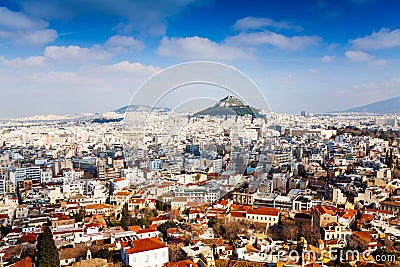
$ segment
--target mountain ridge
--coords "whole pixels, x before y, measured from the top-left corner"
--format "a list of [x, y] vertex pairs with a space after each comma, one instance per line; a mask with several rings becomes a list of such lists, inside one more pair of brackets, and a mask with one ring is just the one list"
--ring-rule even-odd
[[161, 112], [165, 112], [170, 111], [170, 109], [165, 107], [152, 107], [145, 105], [127, 105], [114, 110], [114, 112], [119, 114], [123, 114], [126, 112], [133, 112], [142, 111], [147, 112], [151, 110]]
[[361, 106], [348, 109], [342, 112], [361, 112], [382, 113], [400, 113], [400, 96], [396, 97], [378, 101], [370, 103], [366, 105]]

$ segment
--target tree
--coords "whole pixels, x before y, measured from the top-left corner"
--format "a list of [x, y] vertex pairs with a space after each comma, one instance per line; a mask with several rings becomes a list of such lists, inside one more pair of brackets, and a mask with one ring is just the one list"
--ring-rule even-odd
[[74, 213], [74, 216], [75, 222], [79, 222], [83, 221], [84, 217], [84, 210], [81, 208], [80, 208], [78, 213]]
[[209, 220], [208, 223], [208, 227], [213, 228], [215, 224], [216, 225], [218, 223], [217, 219], [213, 218]]
[[282, 223], [283, 230], [282, 231], [282, 236], [284, 240], [290, 240], [294, 241], [297, 240], [298, 236], [298, 228], [292, 220], [283, 220]]
[[156, 209], [162, 211], [164, 207], [162, 200], [158, 199], [157, 198], [156, 205]]
[[133, 221], [132, 217], [129, 213], [128, 209], [128, 205], [129, 204], [125, 203], [122, 210], [121, 215], [121, 226], [122, 226], [124, 230], [128, 230], [128, 227], [132, 225], [133, 225]]
[[38, 239], [37, 250], [37, 266], [40, 267], [59, 267], [60, 265], [59, 254], [54, 242], [53, 236], [49, 227], [45, 227], [43, 234], [40, 234]]
[[131, 225], [137, 225], [142, 227], [146, 227], [145, 228], [149, 226], [151, 222], [148, 219], [144, 218], [134, 218]]
[[321, 239], [321, 235], [319, 230], [315, 227], [307, 225], [308, 226], [303, 226], [300, 230], [300, 234], [306, 239], [309, 244], [313, 244], [314, 245], [318, 244], [318, 240]]
[[237, 234], [240, 234], [246, 232], [244, 231], [250, 228], [250, 224], [244, 221], [230, 220], [221, 220], [223, 221], [218, 221], [213, 225], [214, 235], [218, 237], [223, 237], [224, 239], [233, 240], [235, 239]]
[[112, 254], [108, 249], [104, 248], [103, 248], [99, 250], [94, 254], [95, 259], [96, 258], [108, 259], [106, 260], [109, 262], [113, 261], [112, 260]]
[[4, 237], [8, 235], [10, 231], [10, 226], [6, 226], [2, 225], [0, 227], [0, 237]]
[[180, 261], [185, 259], [184, 251], [181, 249], [181, 245], [168, 245], [169, 249], [169, 261], [172, 262]]
[[177, 224], [173, 221], [168, 221], [164, 223], [157, 227], [157, 230], [161, 232], [162, 234], [163, 232], [164, 238], [167, 234], [167, 230], [171, 228], [176, 228], [177, 226]]

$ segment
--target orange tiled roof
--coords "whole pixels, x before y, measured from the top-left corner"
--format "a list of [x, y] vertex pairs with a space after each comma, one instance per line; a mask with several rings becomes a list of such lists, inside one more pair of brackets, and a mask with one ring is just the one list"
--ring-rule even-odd
[[95, 210], [102, 209], [114, 209], [114, 206], [113, 206], [109, 204], [89, 204], [85, 206], [85, 209], [97, 209]]
[[33, 266], [32, 261], [33, 260], [29, 257], [26, 257], [26, 258], [17, 262], [13, 265], [10, 265], [10, 267], [31, 267]]
[[117, 192], [116, 195], [117, 196], [125, 197], [123, 196], [127, 197], [125, 196], [130, 196], [131, 194], [131, 192], [127, 191], [119, 191], [121, 192]]
[[263, 208], [252, 209], [248, 210], [247, 213], [248, 214], [264, 215], [271, 216], [278, 216], [279, 214], [279, 210], [274, 208], [267, 208], [261, 207]]
[[145, 203], [146, 199], [138, 198], [133, 198], [129, 200], [129, 203], [134, 204], [141, 204]]
[[132, 225], [134, 226], [128, 226], [129, 230], [136, 232], [140, 231], [142, 228], [141, 227], [137, 225]]
[[242, 211], [231, 211], [230, 214], [231, 217], [240, 218], [246, 218], [246, 213]]
[[23, 233], [22, 238], [22, 242], [36, 242], [37, 238], [37, 234], [35, 233]]
[[142, 229], [136, 232], [138, 234], [147, 233], [154, 232], [157, 230], [146, 228], [148, 229]]
[[347, 210], [341, 217], [345, 219], [349, 219], [354, 217], [355, 215], [356, 217], [357, 211], [355, 210]]
[[166, 244], [159, 239], [157, 238], [146, 238], [148, 239], [135, 240], [131, 241], [133, 246], [125, 250], [127, 254], [131, 254], [147, 251], [158, 249], [160, 249], [166, 247]]

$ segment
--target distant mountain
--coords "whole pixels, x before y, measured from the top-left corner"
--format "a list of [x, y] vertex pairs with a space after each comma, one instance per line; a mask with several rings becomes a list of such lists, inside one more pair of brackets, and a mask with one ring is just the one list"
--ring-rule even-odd
[[[149, 112], [151, 109], [151, 107], [146, 105], [128, 105], [115, 110], [113, 111], [120, 114], [124, 114], [126, 112]], [[153, 111], [160, 112], [167, 112], [171, 110], [169, 108], [161, 107], [155, 107], [154, 106]]]
[[400, 97], [397, 97], [393, 98], [376, 102], [366, 105], [346, 110], [343, 112], [361, 112], [382, 113], [400, 113]]
[[213, 106], [200, 111], [193, 114], [194, 117], [198, 117], [207, 115], [212, 116], [225, 116], [227, 115], [242, 116], [247, 114], [253, 117], [260, 117], [259, 111], [254, 108], [244, 104], [239, 98], [229, 95], [222, 99], [217, 103]]

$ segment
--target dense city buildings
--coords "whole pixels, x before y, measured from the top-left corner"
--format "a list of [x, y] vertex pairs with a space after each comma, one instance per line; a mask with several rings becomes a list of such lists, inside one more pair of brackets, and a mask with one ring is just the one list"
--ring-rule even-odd
[[[56, 120], [41, 118], [39, 122], [32, 119], [3, 121], [0, 126], [0, 211], [2, 264], [8, 265], [19, 260], [36, 262], [35, 251], [39, 238], [47, 226], [51, 231], [61, 266], [82, 266], [103, 258], [111, 264], [123, 263], [130, 266], [224, 266], [230, 262], [293, 266], [333, 266], [338, 251], [352, 251], [351, 265], [380, 264], [378, 255], [392, 256], [393, 263], [398, 260], [396, 252], [400, 241], [400, 222], [398, 218], [400, 210], [399, 128], [396, 115], [387, 116], [353, 113], [293, 115], [274, 113], [256, 118], [241, 116], [206, 116], [192, 117], [185, 113], [170, 114], [163, 112], [152, 114], [143, 123], [144, 111], [135, 111], [132, 117], [137, 119], [134, 124], [152, 128], [142, 135], [134, 134], [137, 129], [124, 127], [124, 121], [97, 123], [91, 117]], [[165, 132], [157, 125], [172, 117], [186, 126], [181, 133]], [[115, 119], [119, 114], [107, 114]], [[228, 127], [240, 124], [242, 128]]]

